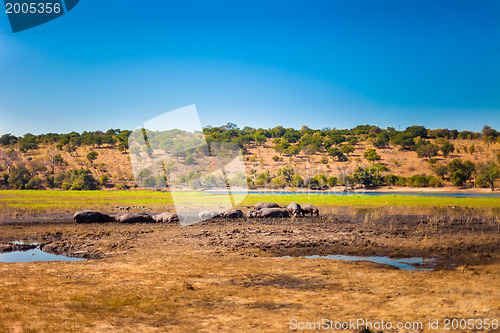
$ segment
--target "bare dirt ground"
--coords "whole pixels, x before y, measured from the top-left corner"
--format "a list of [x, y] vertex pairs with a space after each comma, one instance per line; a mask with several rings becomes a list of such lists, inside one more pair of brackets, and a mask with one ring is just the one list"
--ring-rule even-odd
[[[47, 252], [90, 259], [82, 262], [0, 263], [0, 332], [47, 331], [126, 332], [174, 331], [183, 332], [294, 332], [294, 323], [316, 322], [325, 319], [336, 321], [364, 319], [373, 321], [422, 322], [422, 330], [417, 325], [411, 329], [372, 329], [372, 331], [397, 332], [443, 331], [444, 319], [500, 319], [500, 225], [497, 218], [476, 216], [327, 214], [316, 218], [253, 220], [229, 220], [216, 219], [186, 227], [162, 224], [97, 224], [79, 225], [72, 223], [69, 216], [52, 216], [41, 218], [11, 220], [0, 224], [0, 251], [17, 250], [12, 241], [23, 240], [39, 241], [41, 249]], [[336, 254], [435, 258], [430, 271], [407, 271], [384, 265], [367, 262], [349, 262], [324, 259], [305, 259], [297, 256]], [[428, 320], [440, 320], [440, 330], [428, 330]], [[471, 331], [496, 331], [482, 328]], [[333, 330], [328, 331], [353, 331], [357, 329]]]

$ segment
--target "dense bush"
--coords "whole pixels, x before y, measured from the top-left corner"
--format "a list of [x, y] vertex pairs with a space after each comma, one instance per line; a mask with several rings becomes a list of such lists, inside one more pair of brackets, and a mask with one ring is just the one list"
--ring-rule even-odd
[[25, 189], [30, 179], [30, 171], [24, 166], [21, 166], [17, 167], [13, 167], [8, 177], [8, 183], [13, 187], [17, 189]]
[[98, 182], [93, 176], [89, 169], [80, 168], [82, 169], [72, 170], [66, 173], [59, 174], [54, 177], [54, 183], [63, 189], [80, 190], [96, 190], [98, 186]]

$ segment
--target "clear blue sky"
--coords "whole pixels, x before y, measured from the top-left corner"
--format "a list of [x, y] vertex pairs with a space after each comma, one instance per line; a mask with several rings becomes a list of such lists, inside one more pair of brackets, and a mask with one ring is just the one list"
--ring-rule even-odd
[[72, 11], [58, 19], [36, 28], [15, 34], [11, 32], [6, 13], [0, 13], [0, 132], [16, 134], [94, 130], [113, 128], [130, 129], [162, 113], [196, 103], [203, 125], [221, 125], [227, 122], [265, 128], [275, 126], [325, 128], [349, 128], [366, 123], [404, 128], [417, 123], [432, 128], [450, 128], [480, 130], [486, 123], [500, 131], [500, 1], [372, 0], [285, 1], [235, 0], [228, 1], [106, 0], [82, 0]]

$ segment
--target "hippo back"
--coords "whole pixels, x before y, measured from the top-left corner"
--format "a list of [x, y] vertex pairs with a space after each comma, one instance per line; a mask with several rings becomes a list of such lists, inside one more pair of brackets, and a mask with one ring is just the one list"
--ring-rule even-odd
[[311, 214], [312, 217], [314, 215], [319, 216], [319, 209], [315, 206], [311, 204], [302, 204], [301, 207], [304, 212], [307, 213]]
[[287, 207], [287, 209], [291, 215], [296, 216], [301, 215], [302, 213], [302, 209], [300, 204], [293, 202], [294, 203], [290, 203]]
[[257, 203], [254, 207], [255, 210], [258, 211], [264, 208], [282, 208], [279, 205], [273, 202], [259, 202], [261, 203]]
[[85, 210], [77, 212], [76, 212], [73, 217], [76, 223], [98, 223], [113, 222], [114, 220], [111, 216], [94, 211], [90, 210]]
[[208, 219], [216, 217], [220, 215], [220, 213], [215, 211], [203, 211], [198, 214], [199, 218], [206, 219]]
[[249, 210], [249, 211], [245, 213], [245, 217], [249, 218], [253, 218], [257, 217], [258, 211], [254, 210]]
[[177, 214], [172, 212], [162, 212], [164, 213], [160, 213], [153, 216], [153, 219], [158, 223], [165, 223], [178, 222], [179, 220], [179, 218]]
[[279, 208], [264, 208], [260, 210], [259, 210], [257, 214], [257, 216], [263, 218], [282, 217], [289, 217], [289, 213], [287, 209]]
[[121, 223], [149, 223], [156, 222], [150, 214], [144, 213], [128, 213], [123, 215], [122, 215], [117, 218], [117, 221]]
[[240, 218], [244, 216], [243, 212], [239, 209], [233, 209], [224, 213], [223, 216], [225, 218]]

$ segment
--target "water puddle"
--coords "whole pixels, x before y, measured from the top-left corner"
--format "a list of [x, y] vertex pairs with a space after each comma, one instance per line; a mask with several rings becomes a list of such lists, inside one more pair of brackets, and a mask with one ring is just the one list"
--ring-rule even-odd
[[[329, 255], [323, 256], [314, 255], [310, 256], [304, 256], [299, 258], [318, 259], [345, 260], [346, 261], [366, 261], [393, 266], [403, 270], [422, 271], [431, 271], [434, 269], [429, 267], [431, 265], [435, 262], [435, 259], [426, 259], [417, 257], [413, 258], [394, 259], [387, 257], [371, 256], [373, 257], [338, 255]], [[288, 256], [284, 258], [292, 258]]]
[[81, 261], [86, 259], [68, 257], [61, 255], [56, 255], [47, 253], [42, 251], [38, 249], [32, 249], [25, 251], [16, 251], [5, 253], [0, 254], [0, 262], [11, 263], [29, 262], [46, 261]]

